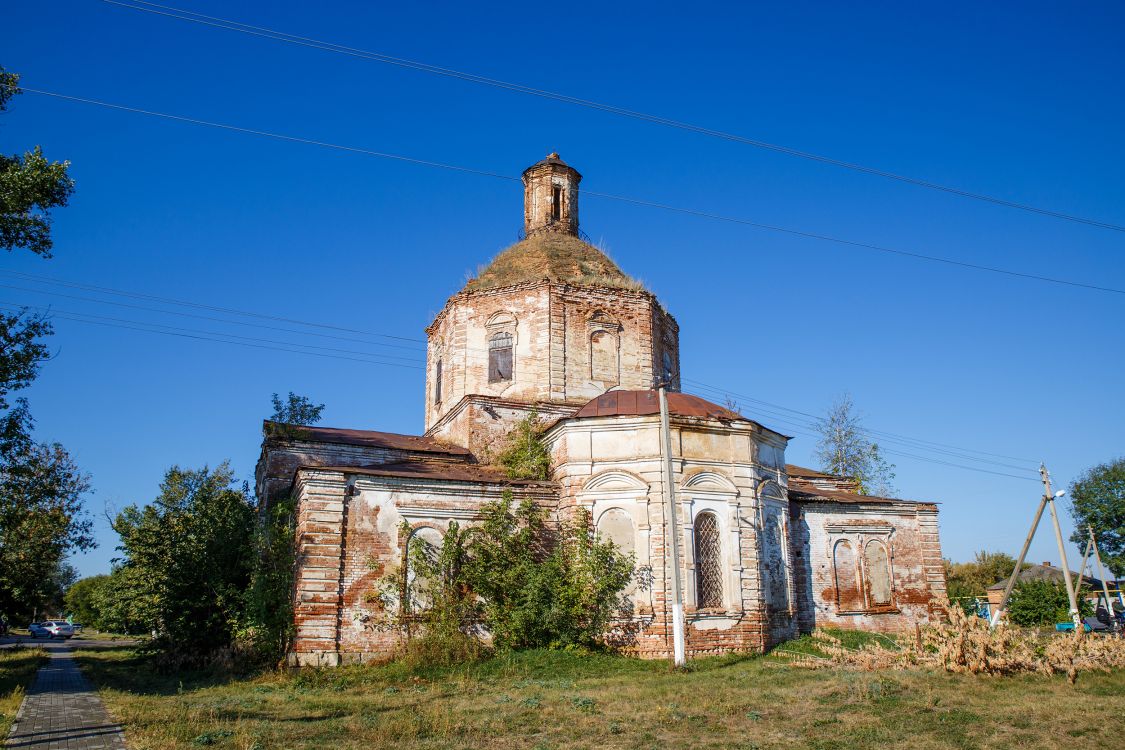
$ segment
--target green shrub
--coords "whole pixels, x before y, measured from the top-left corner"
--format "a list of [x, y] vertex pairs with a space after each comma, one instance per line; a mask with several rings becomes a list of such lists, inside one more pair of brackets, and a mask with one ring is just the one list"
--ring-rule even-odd
[[537, 414], [534, 410], [517, 423], [507, 443], [497, 457], [497, 461], [505, 470], [509, 478], [514, 479], [547, 480], [549, 474], [550, 464], [550, 453], [541, 439], [542, 425]]
[[[1070, 621], [1070, 608], [1068, 595], [1064, 585], [1057, 582], [1043, 580], [1021, 581], [1013, 590], [1007, 608], [1007, 615], [1014, 624], [1027, 627], [1047, 626]], [[1092, 614], [1092, 607], [1089, 602], [1079, 599], [1079, 613], [1084, 617]]]

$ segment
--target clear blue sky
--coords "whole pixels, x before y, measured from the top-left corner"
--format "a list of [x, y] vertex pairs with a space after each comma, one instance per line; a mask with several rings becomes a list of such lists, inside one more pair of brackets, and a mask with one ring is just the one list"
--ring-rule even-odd
[[[932, 4], [740, 4], [262, 3], [179, 0], [191, 10], [606, 102], [1055, 210], [1125, 225], [1125, 96], [1124, 9], [1112, 2], [1073, 8], [1052, 3]], [[12, 4], [1, 62], [29, 87], [508, 174], [556, 150], [585, 175], [582, 187], [956, 259], [1108, 286], [1125, 287], [1125, 234], [943, 194], [754, 148], [456, 80], [149, 15], [92, 0]], [[683, 376], [807, 412], [822, 413], [842, 392], [850, 392], [873, 428], [1047, 463], [1063, 487], [1086, 467], [1124, 452], [1125, 296], [981, 273], [588, 197], [581, 206], [582, 228], [655, 291], [681, 324]], [[3, 269], [414, 338], [472, 270], [515, 239], [522, 223], [521, 188], [515, 183], [227, 132], [24, 94], [0, 120], [0, 150], [9, 154], [40, 143], [50, 158], [71, 160], [78, 189], [71, 205], [55, 214], [56, 257], [48, 262], [21, 252], [0, 258]], [[59, 319], [52, 345], [58, 352], [28, 393], [41, 438], [63, 442], [92, 477], [101, 548], [75, 559], [83, 575], [107, 571], [116, 543], [102, 510], [150, 501], [167, 467], [212, 465], [229, 458], [241, 477], [251, 478], [271, 392], [294, 390], [326, 403], [324, 424], [417, 434], [424, 418], [422, 371], [162, 336]], [[940, 501], [944, 553], [958, 561], [983, 548], [1017, 552], [1041, 490], [1037, 483], [894, 456], [902, 496]], [[0, 287], [0, 301], [374, 352], [376, 347], [107, 306]], [[1031, 551], [1034, 561], [1059, 559], [1046, 526]], [[811, 463], [812, 439], [797, 435], [789, 460]], [[743, 402], [746, 413], [791, 434], [795, 429]], [[5, 276], [0, 284], [34, 286]]]

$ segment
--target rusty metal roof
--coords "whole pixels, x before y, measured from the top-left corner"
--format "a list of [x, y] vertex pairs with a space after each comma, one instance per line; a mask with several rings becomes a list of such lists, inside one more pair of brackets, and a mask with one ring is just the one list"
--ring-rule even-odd
[[936, 505], [936, 503], [860, 494], [839, 489], [828, 489], [815, 486], [812, 482], [791, 474], [788, 486], [788, 496], [791, 501], [800, 502], [820, 502], [827, 501], [854, 504], [888, 504], [899, 503], [913, 505]]
[[814, 470], [808, 468], [790, 464], [785, 464], [786, 474], [792, 477], [812, 477], [838, 479], [844, 478], [838, 476]]
[[[660, 414], [658, 392], [654, 390], [614, 390], [601, 395], [590, 401], [575, 414], [575, 418], [613, 416], [635, 416]], [[680, 416], [708, 418], [724, 421], [751, 421], [740, 414], [696, 396], [677, 392], [669, 392], [667, 396], [669, 413]]]
[[[289, 438], [297, 441], [331, 443], [433, 453], [440, 453], [455, 456], [471, 457], [471, 453], [465, 448], [447, 444], [425, 437], [375, 431], [307, 426], [291, 427], [295, 432], [295, 437]], [[266, 419], [263, 424], [264, 434], [268, 437], [278, 433], [287, 427]]]
[[557, 488], [557, 483], [546, 481], [511, 479], [502, 470], [478, 465], [466, 464], [452, 465], [410, 461], [359, 467], [355, 466], [325, 466], [307, 465], [300, 468], [321, 471], [335, 471], [352, 474], [407, 478], [416, 478], [520, 486], [530, 486]]

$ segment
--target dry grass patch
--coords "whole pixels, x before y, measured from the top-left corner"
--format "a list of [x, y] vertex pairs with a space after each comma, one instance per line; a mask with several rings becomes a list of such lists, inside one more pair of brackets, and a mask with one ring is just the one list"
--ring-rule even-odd
[[853, 668], [803, 669], [780, 657], [729, 656], [695, 660], [686, 671], [673, 671], [665, 664], [599, 654], [535, 651], [502, 656], [475, 664], [443, 669], [409, 669], [396, 664], [238, 678], [192, 673], [164, 677], [151, 671], [144, 660], [125, 650], [77, 653], [80, 663], [97, 685], [115, 718], [122, 721], [133, 750], [213, 746], [243, 750], [258, 748], [518, 748], [529, 750], [573, 750], [579, 748], [881, 748], [1056, 747], [1072, 738], [1125, 730], [1125, 676], [1120, 673], [1083, 675], [1073, 687], [1061, 676], [1023, 675], [992, 677], [917, 670], [874, 673]]
[[6, 738], [27, 689], [33, 680], [37, 671], [48, 659], [46, 651], [38, 647], [30, 647], [15, 646], [10, 648], [0, 649], [0, 738]]

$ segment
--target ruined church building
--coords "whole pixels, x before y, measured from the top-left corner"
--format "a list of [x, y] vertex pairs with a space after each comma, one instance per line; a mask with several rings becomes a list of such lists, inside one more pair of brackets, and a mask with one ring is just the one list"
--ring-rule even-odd
[[[762, 650], [821, 625], [898, 632], [929, 621], [946, 596], [935, 503], [859, 495], [855, 481], [786, 464], [787, 436], [741, 414], [680, 391], [679, 325], [654, 295], [621, 271], [605, 254], [579, 237], [579, 173], [553, 153], [523, 173], [525, 238], [500, 254], [447, 303], [428, 328], [424, 432], [417, 436], [362, 430], [312, 427], [288, 434], [267, 424], [255, 480], [261, 505], [290, 493], [296, 502], [295, 638], [289, 660], [293, 665], [331, 665], [388, 657], [396, 646], [397, 633], [376, 628], [370, 592], [383, 571], [398, 565], [408, 540], [399, 532], [403, 521], [426, 540], [437, 544], [451, 520], [470, 525], [482, 503], [499, 498], [506, 489], [562, 515], [575, 507], [587, 508], [598, 532], [636, 556], [637, 566], [650, 572], [651, 585], [631, 587], [637, 635], [629, 650], [645, 658], [671, 655], [670, 562], [656, 382], [667, 382], [688, 655]], [[549, 482], [511, 480], [489, 464], [516, 423], [534, 411], [548, 425], [543, 437], [552, 457]]]

